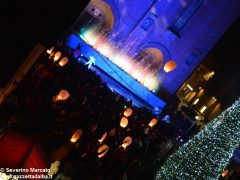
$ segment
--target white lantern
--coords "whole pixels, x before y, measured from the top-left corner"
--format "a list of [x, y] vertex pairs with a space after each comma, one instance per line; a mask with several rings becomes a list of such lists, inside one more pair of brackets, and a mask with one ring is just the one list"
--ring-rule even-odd
[[125, 128], [128, 124], [128, 119], [126, 117], [122, 117], [120, 122], [120, 126], [123, 128]]
[[54, 54], [54, 59], [53, 57], [55, 63], [61, 56], [61, 52], [59, 51]]
[[130, 117], [132, 114], [133, 110], [131, 108], [127, 108], [124, 112], [124, 116], [126, 117]]
[[67, 57], [63, 57], [59, 63], [60, 66], [63, 66], [67, 64], [68, 62], [68, 58]]
[[72, 143], [76, 143], [78, 139], [82, 136], [83, 132], [81, 129], [77, 129], [72, 136], [70, 140]]
[[100, 158], [104, 157], [107, 153], [109, 148], [105, 143], [104, 145], [100, 146], [98, 150], [98, 157]]
[[132, 138], [129, 136], [125, 137], [125, 138], [122, 145], [121, 145], [125, 150], [127, 146], [131, 145], [132, 141]]
[[177, 64], [172, 60], [168, 61], [164, 66], [164, 71], [168, 73], [169, 72], [174, 70], [177, 66]]
[[102, 135], [101, 139], [98, 140], [100, 144], [105, 140], [107, 136], [107, 132], [106, 132]]
[[157, 124], [157, 120], [158, 119], [154, 118], [149, 122], [148, 126], [152, 127], [156, 125]]
[[53, 101], [54, 102], [60, 101], [64, 101], [68, 99], [70, 96], [69, 92], [68, 91], [63, 89], [63, 90], [60, 91], [58, 95], [54, 96]]

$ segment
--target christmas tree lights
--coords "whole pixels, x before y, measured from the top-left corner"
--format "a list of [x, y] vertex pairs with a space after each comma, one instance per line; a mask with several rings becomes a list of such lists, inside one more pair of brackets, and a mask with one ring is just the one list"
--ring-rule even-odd
[[217, 117], [205, 126], [205, 128], [185, 144], [181, 147], [178, 150], [175, 154], [171, 155], [165, 163], [159, 170], [156, 174], [156, 179], [175, 179], [187, 180], [202, 179], [218, 179], [220, 175], [228, 164], [229, 160], [232, 156], [235, 149], [239, 146], [240, 140], [240, 99], [238, 99], [232, 106], [224, 111]]

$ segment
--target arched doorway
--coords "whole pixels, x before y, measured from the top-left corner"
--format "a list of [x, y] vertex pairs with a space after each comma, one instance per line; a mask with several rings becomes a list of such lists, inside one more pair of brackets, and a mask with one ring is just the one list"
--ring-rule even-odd
[[114, 22], [114, 15], [111, 8], [107, 3], [102, 0], [91, 0], [90, 2], [81, 15], [76, 24], [75, 29], [81, 34], [83, 34], [89, 32], [93, 33], [99, 36], [100, 35], [106, 37], [109, 35], [112, 30]]

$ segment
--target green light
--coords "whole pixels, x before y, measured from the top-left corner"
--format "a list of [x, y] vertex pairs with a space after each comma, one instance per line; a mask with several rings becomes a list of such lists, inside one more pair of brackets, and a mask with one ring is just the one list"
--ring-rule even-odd
[[217, 117], [212, 121], [206, 125], [204, 129], [195, 136], [187, 143], [178, 149], [176, 153], [169, 157], [165, 163], [156, 174], [156, 179], [182, 179], [186, 180], [201, 179], [206, 179], [210, 180], [214, 179], [218, 179], [220, 175], [228, 164], [231, 157], [235, 149], [239, 146], [240, 138], [240, 99], [238, 99], [232, 106], [223, 112]]

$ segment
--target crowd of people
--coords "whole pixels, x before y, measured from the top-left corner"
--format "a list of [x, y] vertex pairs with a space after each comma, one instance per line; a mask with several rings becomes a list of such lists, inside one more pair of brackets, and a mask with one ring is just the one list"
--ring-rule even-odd
[[[97, 74], [89, 70], [87, 66], [78, 62], [72, 50], [63, 46], [58, 46], [54, 50], [60, 50], [63, 56], [68, 56], [69, 62], [64, 66], [59, 66], [47, 53], [43, 53], [30, 72], [17, 88], [13, 94], [6, 102], [1, 110], [1, 119], [6, 121], [9, 128], [17, 132], [23, 133], [33, 137], [41, 144], [49, 160], [49, 165], [57, 160], [61, 163], [58, 172], [54, 177], [57, 179], [146, 179], [153, 177], [156, 169], [177, 146], [174, 127], [167, 121], [162, 121], [162, 116], [156, 117], [148, 110], [144, 108], [138, 108], [133, 105], [131, 101], [127, 101], [124, 97], [110, 90]], [[126, 128], [120, 127], [120, 121], [126, 108], [130, 108], [134, 111], [128, 119], [128, 124]], [[68, 99], [63, 101], [54, 101], [53, 98], [62, 89], [67, 90], [70, 95]], [[102, 144], [106, 144], [109, 148], [105, 156], [101, 158], [98, 157], [98, 149]], [[78, 128], [83, 132], [77, 142], [73, 143], [69, 139]], [[132, 143], [125, 150], [121, 145], [126, 136], [132, 137]], [[153, 127], [149, 127], [148, 124], [152, 118], [158, 118], [158, 123]], [[101, 143], [98, 141], [106, 131], [108, 137]]]

